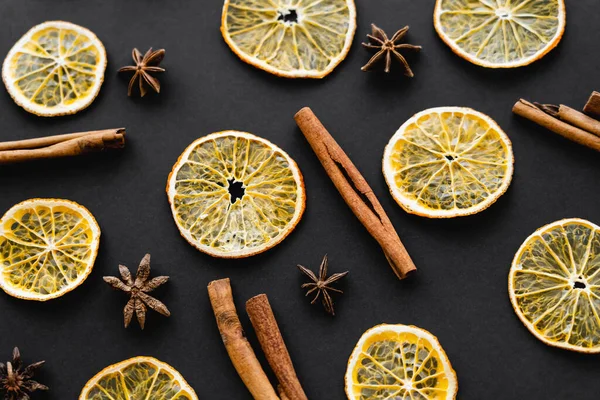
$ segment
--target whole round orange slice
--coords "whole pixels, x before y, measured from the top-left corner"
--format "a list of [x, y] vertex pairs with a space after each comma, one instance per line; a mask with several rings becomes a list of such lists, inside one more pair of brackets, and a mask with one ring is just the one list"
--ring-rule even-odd
[[104, 369], [87, 382], [80, 395], [78, 400], [138, 400], [142, 399], [153, 400], [198, 400], [196, 393], [179, 372], [169, 365], [152, 357], [138, 356], [110, 366]]
[[99, 93], [104, 77], [107, 60], [104, 46], [96, 36], [86, 28], [65, 21], [48, 21], [34, 27], [21, 38], [16, 43], [5, 58], [2, 69], [2, 78], [9, 93], [15, 102], [29, 112], [37, 115], [50, 117], [76, 113], [89, 106]]
[[356, 12], [354, 0], [226, 0], [223, 10], [221, 31], [226, 42], [235, 54], [249, 64], [273, 74], [290, 78], [322, 78], [329, 74], [346, 56], [350, 48], [356, 28]]
[[587, 353], [600, 353], [600, 227], [588, 221], [580, 219], [564, 219], [540, 228], [527, 238], [515, 256], [511, 266], [509, 277], [509, 294], [512, 305], [519, 318], [536, 338], [549, 345], [569, 350]]
[[506, 191], [511, 182], [513, 171], [513, 156], [511, 142], [504, 132], [490, 117], [469, 108], [453, 107], [441, 107], [422, 111], [411, 118], [399, 128], [386, 147], [383, 158], [383, 172], [391, 193], [394, 198], [403, 209], [410, 213], [432, 218], [448, 218], [475, 214], [489, 207]]
[[305, 195], [303, 179], [300, 170], [290, 156], [270, 142], [249, 133], [234, 131], [224, 131], [201, 138], [192, 143], [179, 158], [168, 179], [167, 192], [175, 222], [183, 237], [196, 248], [215, 257], [234, 258], [246, 257], [266, 251], [281, 242], [295, 227], [303, 215], [305, 204]]
[[100, 228], [91, 213], [81, 205], [67, 200], [51, 199], [31, 199], [13, 206], [0, 220], [0, 288], [10, 295], [21, 299], [44, 301], [59, 297], [81, 285], [91, 272], [97, 255], [100, 237]]
[[437, 0], [435, 8], [434, 19], [435, 28], [442, 39], [456, 54], [472, 63], [489, 68], [512, 68], [527, 65], [541, 58], [558, 45], [563, 35], [566, 23], [566, 14], [564, 0]]
[[387, 400], [391, 399], [414, 400], [455, 400], [458, 389], [457, 377], [446, 354], [435, 336], [423, 329], [413, 326], [384, 324], [373, 327], [363, 334], [350, 357], [345, 377], [345, 390], [349, 400]]

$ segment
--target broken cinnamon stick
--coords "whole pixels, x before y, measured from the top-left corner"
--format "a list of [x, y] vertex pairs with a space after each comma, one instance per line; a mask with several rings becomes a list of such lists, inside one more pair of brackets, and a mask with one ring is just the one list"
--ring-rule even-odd
[[240, 377], [255, 400], [280, 400], [261, 366], [250, 344], [246, 338], [234, 305], [230, 282], [228, 278], [210, 282], [208, 286], [208, 293], [222, 339], [231, 360]]
[[259, 341], [267, 360], [279, 382], [281, 387], [280, 396], [284, 394], [287, 399], [292, 400], [308, 400], [299, 381], [290, 357], [268, 299], [265, 294], [261, 294], [252, 298], [246, 302], [246, 309]]
[[600, 93], [596, 91], [594, 91], [591, 95], [583, 110], [586, 113], [591, 114], [596, 116], [600, 116]]
[[600, 137], [593, 134], [554, 117], [541, 109], [534, 104], [521, 98], [513, 107], [513, 112], [566, 138], [570, 140], [583, 145], [597, 151], [600, 151]]
[[123, 148], [125, 144], [125, 128], [118, 128], [104, 130], [76, 133], [17, 141], [5, 142], [0, 143], [0, 164], [9, 164], [34, 160], [47, 159], [76, 156], [94, 152], [98, 152], [107, 149]]
[[401, 241], [391, 222], [374, 193], [362, 175], [315, 115], [310, 108], [304, 107], [293, 117], [340, 194], [359, 220], [380, 245], [385, 253], [387, 259], [398, 278], [403, 279], [411, 272], [417, 269]]

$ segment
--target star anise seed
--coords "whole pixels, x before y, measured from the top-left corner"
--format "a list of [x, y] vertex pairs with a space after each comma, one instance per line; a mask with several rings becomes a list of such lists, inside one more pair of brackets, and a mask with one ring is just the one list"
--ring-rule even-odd
[[44, 361], [37, 362], [22, 369], [22, 362], [19, 350], [16, 346], [13, 351], [13, 356], [12, 361], [7, 362], [6, 364], [0, 363], [0, 391], [4, 391], [4, 400], [29, 400], [31, 393], [37, 390], [48, 390], [48, 387], [32, 379], [35, 373], [44, 363]]
[[420, 51], [423, 47], [409, 44], [400, 44], [399, 41], [405, 36], [409, 29], [409, 25], [397, 31], [390, 40], [385, 32], [374, 24], [372, 24], [372, 34], [368, 34], [369, 43], [361, 43], [365, 48], [370, 49], [377, 50], [376, 54], [368, 61], [366, 65], [361, 68], [364, 71], [370, 71], [375, 64], [380, 60], [385, 59], [385, 72], [389, 73], [391, 69], [392, 57], [394, 57], [402, 64], [404, 71], [404, 76], [413, 77], [414, 75], [407, 61], [400, 51], [404, 49], [409, 50]]
[[305, 296], [307, 296], [316, 291], [316, 295], [310, 303], [314, 304], [322, 294], [322, 302], [327, 313], [334, 315], [333, 301], [329, 292], [327, 291], [331, 291], [339, 293], [343, 293], [343, 291], [331, 287], [330, 285], [347, 275], [348, 271], [341, 273], [336, 273], [327, 278], [328, 260], [327, 254], [325, 255], [319, 269], [319, 276], [317, 277], [314, 272], [298, 264], [298, 268], [314, 282], [306, 283], [301, 286], [304, 289], [309, 289]]
[[165, 49], [160, 49], [153, 52], [151, 47], [144, 55], [143, 57], [138, 49], [134, 48], [132, 52], [132, 57], [136, 65], [134, 66], [127, 66], [120, 68], [118, 72], [134, 72], [128, 87], [128, 96], [131, 96], [133, 92], [133, 88], [137, 80], [138, 82], [140, 95], [143, 97], [147, 94], [146, 85], [147, 85], [159, 94], [160, 92], [160, 82], [149, 73], [164, 72], [165, 69], [158, 66], [165, 56]]
[[124, 309], [124, 319], [125, 329], [129, 326], [134, 313], [135, 313], [139, 324], [144, 330], [147, 307], [167, 317], [170, 317], [170, 312], [164, 303], [147, 294], [168, 281], [169, 276], [160, 276], [149, 280], [150, 270], [150, 254], [146, 254], [139, 266], [134, 280], [129, 269], [125, 266], [119, 264], [119, 269], [121, 278], [107, 276], [102, 279], [114, 288], [125, 292], [129, 294], [130, 298]]

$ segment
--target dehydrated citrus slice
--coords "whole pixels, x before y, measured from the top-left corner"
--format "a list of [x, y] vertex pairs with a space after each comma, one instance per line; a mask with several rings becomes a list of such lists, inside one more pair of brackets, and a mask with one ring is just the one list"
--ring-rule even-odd
[[79, 286], [91, 272], [97, 255], [100, 237], [100, 228], [91, 213], [84, 207], [68, 200], [50, 199], [31, 199], [13, 206], [0, 220], [0, 286], [5, 292], [14, 297], [31, 300], [44, 301], [61, 296]]
[[475, 214], [489, 207], [506, 191], [511, 181], [513, 172], [513, 156], [511, 142], [504, 132], [490, 117], [469, 108], [451, 107], [442, 107], [422, 111], [411, 118], [399, 128], [386, 147], [383, 159], [383, 172], [392, 195], [401, 207], [410, 213], [432, 218], [448, 218]]
[[29, 112], [41, 116], [57, 116], [76, 113], [90, 105], [96, 97], [103, 82], [107, 60], [105, 49], [99, 39], [88, 29], [68, 22], [58, 21], [49, 21], [34, 27], [15, 44], [4, 60], [2, 71], [2, 78], [9, 93], [15, 102]]
[[187, 148], [174, 166], [167, 183], [167, 192], [175, 222], [184, 238], [199, 250], [216, 257], [233, 258], [247, 257], [268, 250], [283, 240], [295, 227], [302, 215], [305, 207], [305, 196], [303, 178], [295, 162], [282, 150], [268, 141], [248, 133], [233, 131], [223, 131], [198, 139]]
[[221, 30], [225, 40], [230, 47], [243, 61], [273, 74], [290, 78], [322, 78], [329, 74], [346, 56], [350, 48], [356, 28], [356, 12], [354, 0], [226, 0], [224, 5]]
[[541, 58], [558, 45], [563, 35], [566, 22], [566, 14], [564, 0], [437, 0], [434, 17], [434, 25], [440, 37], [459, 56], [475, 64], [490, 68], [512, 68], [527, 65]]
[[78, 400], [136, 400], [140, 399], [161, 400], [198, 400], [196, 393], [179, 372], [169, 365], [151, 357], [138, 356], [110, 366], [104, 369], [87, 382], [80, 395]]
[[381, 324], [372, 328], [363, 334], [350, 357], [345, 377], [345, 390], [349, 400], [386, 400], [390, 399], [409, 400], [448, 400], [455, 399], [458, 388], [457, 377], [446, 354], [435, 336], [423, 329], [414, 326]]
[[580, 219], [564, 219], [545, 226], [539, 229], [526, 239], [513, 260], [509, 276], [509, 291], [511, 302], [518, 316], [532, 334], [545, 343], [552, 346], [585, 353], [600, 353], [600, 227], [588, 221]]

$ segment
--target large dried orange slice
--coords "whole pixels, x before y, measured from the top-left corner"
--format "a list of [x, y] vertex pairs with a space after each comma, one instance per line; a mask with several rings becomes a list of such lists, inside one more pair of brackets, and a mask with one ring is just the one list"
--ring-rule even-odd
[[475, 214], [489, 207], [506, 191], [511, 181], [513, 172], [513, 156], [511, 142], [504, 132], [490, 117], [469, 108], [453, 107], [441, 107], [426, 110], [415, 115], [402, 125], [390, 141], [385, 150], [383, 160], [383, 172], [392, 195], [401, 207], [410, 213], [432, 218], [448, 218]]
[[34, 27], [15, 44], [6, 57], [2, 69], [2, 78], [9, 93], [16, 103], [28, 111], [40, 116], [57, 116], [75, 113], [89, 106], [97, 96], [103, 81], [107, 60], [104, 46], [92, 32], [85, 28], [68, 22], [58, 21], [49, 21]]
[[87, 382], [80, 395], [78, 400], [199, 400], [193, 389], [185, 380], [178, 371], [169, 365], [151, 357], [139, 356], [110, 366], [104, 369]]
[[541, 58], [558, 45], [563, 35], [566, 23], [566, 14], [564, 0], [437, 0], [434, 17], [434, 25], [440, 37], [459, 56], [475, 64], [490, 68], [512, 68], [527, 65]]
[[198, 139], [187, 148], [176, 163], [168, 179], [167, 192], [175, 222], [183, 237], [196, 248], [215, 257], [238, 258], [250, 256], [268, 250], [283, 240], [293, 230], [303, 214], [305, 206], [305, 196], [303, 178], [295, 162], [282, 150], [268, 141], [251, 134], [237, 131], [223, 131]]
[[458, 389], [457, 377], [446, 354], [435, 336], [423, 329], [414, 326], [382, 324], [371, 328], [362, 335], [349, 360], [345, 378], [345, 390], [349, 400], [450, 400], [455, 399]]
[[31, 199], [13, 206], [0, 220], [0, 287], [11, 296], [24, 299], [43, 301], [59, 297], [79, 286], [91, 272], [97, 255], [100, 236], [100, 228], [91, 213], [84, 207], [68, 200], [50, 199]]
[[527, 238], [515, 256], [509, 273], [509, 292], [512, 305], [520, 319], [535, 337], [549, 345], [570, 350], [587, 353], [600, 353], [600, 227], [588, 221], [580, 219], [564, 219], [540, 228]]
[[290, 78], [322, 78], [329, 74], [346, 56], [350, 48], [356, 28], [356, 12], [354, 0], [226, 0], [223, 10], [221, 31], [225, 40], [230, 47], [243, 61], [273, 74]]

